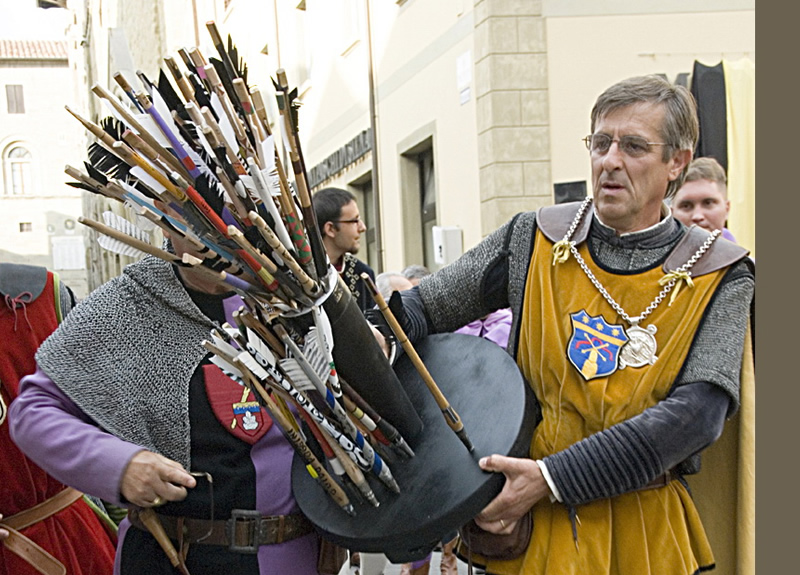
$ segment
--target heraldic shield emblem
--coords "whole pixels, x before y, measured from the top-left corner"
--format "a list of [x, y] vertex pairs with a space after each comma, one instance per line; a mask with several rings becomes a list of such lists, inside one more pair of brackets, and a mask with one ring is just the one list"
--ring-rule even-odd
[[602, 316], [593, 317], [582, 310], [570, 315], [573, 328], [573, 334], [568, 344], [567, 353], [569, 359], [587, 381], [591, 379], [610, 375], [618, 369], [620, 348], [629, 340], [622, 325], [609, 325]]
[[212, 364], [204, 364], [203, 368], [206, 392], [210, 404], [216, 418], [232, 435], [252, 445], [256, 443], [268, 430], [272, 424], [272, 419], [263, 411], [250, 390], [234, 381], [222, 372], [220, 368]]

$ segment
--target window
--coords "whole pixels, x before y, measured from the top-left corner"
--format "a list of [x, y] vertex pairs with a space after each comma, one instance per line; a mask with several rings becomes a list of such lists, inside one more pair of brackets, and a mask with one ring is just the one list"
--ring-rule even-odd
[[404, 246], [406, 264], [422, 264], [432, 271], [438, 270], [441, 266], [436, 263], [434, 249], [432, 231], [437, 222], [437, 201], [436, 178], [434, 159], [434, 125], [422, 127], [419, 133], [411, 136], [407, 141], [410, 145], [401, 155], [400, 170], [401, 174]]
[[20, 233], [31, 232], [33, 231], [32, 223], [30, 222], [20, 222], [19, 225], [19, 229]]
[[6, 84], [7, 110], [9, 114], [24, 114], [25, 112], [24, 106], [23, 87], [22, 85], [14, 84]]
[[422, 237], [424, 253], [424, 263], [428, 269], [434, 269], [435, 263], [432, 229], [437, 223], [436, 196], [433, 157], [433, 149], [429, 148], [420, 153], [417, 157], [417, 162], [419, 171], [420, 209], [420, 216], [423, 230]]
[[33, 193], [32, 176], [32, 157], [29, 151], [22, 146], [16, 145], [9, 148], [4, 158], [5, 178], [6, 183], [5, 188], [6, 195], [23, 195]]
[[56, 236], [51, 238], [51, 249], [53, 265], [53, 269], [58, 270], [82, 270], [86, 269], [86, 251], [83, 236]]

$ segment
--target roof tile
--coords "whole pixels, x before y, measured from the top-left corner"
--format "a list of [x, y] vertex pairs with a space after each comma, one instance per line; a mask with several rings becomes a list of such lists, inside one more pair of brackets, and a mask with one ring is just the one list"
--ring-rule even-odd
[[18, 40], [0, 39], [0, 60], [67, 60], [67, 41], [38, 40]]

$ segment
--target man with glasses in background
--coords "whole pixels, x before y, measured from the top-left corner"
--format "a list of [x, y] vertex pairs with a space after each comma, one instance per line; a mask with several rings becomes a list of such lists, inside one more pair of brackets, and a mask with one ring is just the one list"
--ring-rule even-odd
[[[375, 273], [369, 265], [355, 257], [360, 248], [360, 236], [368, 229], [361, 218], [355, 196], [350, 192], [341, 188], [327, 187], [313, 194], [313, 204], [318, 226], [328, 258], [347, 286], [360, 309], [365, 312], [375, 305], [371, 295], [361, 276], [362, 272], [367, 274], [375, 282]], [[363, 575], [361, 555], [357, 550], [351, 550], [349, 562], [351, 575]], [[379, 571], [387, 560], [381, 556], [365, 557], [365, 565], [375, 558], [380, 565]]]
[[430, 333], [450, 331], [500, 308], [511, 307], [513, 317], [508, 347], [537, 398], [537, 424], [527, 458], [513, 458], [493, 453], [480, 459], [480, 468], [505, 475], [503, 491], [475, 517], [480, 528], [496, 534], [510, 534], [523, 516], [531, 512], [534, 526], [527, 549], [514, 559], [501, 561], [472, 556], [492, 574], [585, 575], [644, 573], [688, 575], [713, 568], [716, 559], [683, 475], [699, 471], [698, 454], [718, 438], [728, 417], [738, 410], [740, 383], [754, 278], [744, 249], [698, 227], [688, 230], [672, 217], [664, 201], [681, 187], [698, 137], [697, 109], [689, 91], [654, 75], [623, 80], [601, 94], [591, 112], [591, 134], [585, 138], [592, 170], [593, 198], [519, 214], [453, 263], [420, 281], [418, 287], [402, 292], [405, 331], [414, 342]]
[[312, 198], [319, 229], [326, 251], [331, 263], [338, 272], [351, 292], [361, 310], [366, 311], [375, 305], [361, 277], [361, 273], [367, 273], [374, 282], [375, 276], [373, 269], [354, 255], [359, 251], [361, 234], [367, 231], [365, 223], [361, 218], [355, 196], [347, 190], [329, 187], [316, 192]]

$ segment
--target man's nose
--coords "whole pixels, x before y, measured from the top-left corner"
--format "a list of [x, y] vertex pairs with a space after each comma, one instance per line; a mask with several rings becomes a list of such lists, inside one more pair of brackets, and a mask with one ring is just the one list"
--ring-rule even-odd
[[617, 141], [613, 141], [608, 150], [603, 157], [603, 166], [607, 171], [611, 171], [620, 168], [623, 162], [623, 154], [619, 147], [619, 143]]

